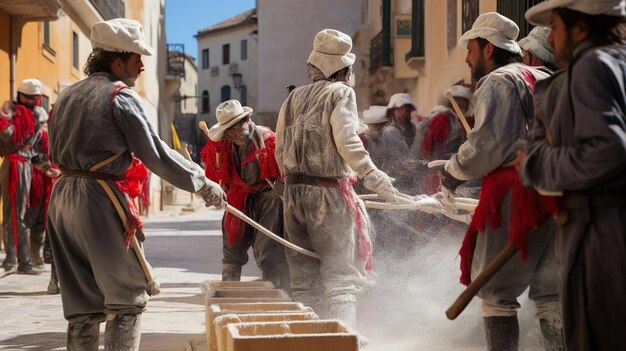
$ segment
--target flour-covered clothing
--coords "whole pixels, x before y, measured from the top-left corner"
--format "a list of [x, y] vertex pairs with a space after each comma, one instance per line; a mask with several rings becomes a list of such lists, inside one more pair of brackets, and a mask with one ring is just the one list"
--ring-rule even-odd
[[568, 69], [559, 71], [550, 78], [537, 84], [535, 98], [537, 123], [531, 134], [533, 138], [521, 171], [523, 183], [530, 186], [563, 191], [564, 195], [561, 200], [567, 221], [559, 230], [556, 243], [561, 275], [564, 330], [568, 350], [626, 350], [626, 340], [622, 337], [626, 323], [626, 281], [624, 277], [626, 266], [626, 46], [620, 45], [591, 48], [589, 42], [580, 45], [574, 53], [575, 58]]
[[[318, 306], [319, 289], [323, 290], [327, 305], [332, 307], [344, 303], [354, 305], [355, 295], [359, 289], [359, 274], [365, 274], [366, 265], [371, 265], [371, 243], [369, 237], [369, 221], [362, 202], [357, 197], [351, 185], [350, 177], [356, 172], [361, 179], [369, 172], [376, 170], [357, 133], [359, 127], [354, 90], [344, 83], [330, 81], [319, 75], [311, 84], [297, 88], [287, 98], [279, 113], [276, 135], [276, 158], [281, 171], [286, 177], [284, 196], [285, 231], [288, 239], [298, 245], [319, 253], [320, 261], [290, 250], [286, 251], [290, 268], [293, 299]], [[331, 316], [338, 316], [339, 311], [330, 311]]]
[[148, 120], [141, 98], [132, 90], [120, 87], [114, 76], [106, 73], [96, 73], [64, 90], [58, 98], [49, 126], [51, 158], [61, 170], [85, 172], [98, 163], [116, 154], [121, 156], [98, 170], [99, 175], [88, 176], [66, 175], [60, 177], [53, 187], [48, 214], [48, 231], [62, 293], [64, 314], [67, 320], [90, 314], [134, 314], [142, 312], [148, 300], [146, 278], [133, 250], [126, 247], [123, 225], [110, 199], [94, 177], [104, 178], [124, 206], [126, 201], [113, 182], [116, 178], [123, 177], [132, 160], [131, 152], [156, 174], [176, 187], [192, 192], [200, 190], [206, 183], [203, 168], [185, 159], [159, 139]]
[[[475, 116], [475, 127], [468, 135], [468, 140], [461, 145], [457, 154], [453, 155], [445, 169], [457, 179], [468, 180], [484, 177], [483, 182], [491, 178], [486, 176], [506, 165], [516, 157], [516, 142], [526, 135], [526, 125], [533, 112], [532, 92], [536, 81], [547, 78], [548, 73], [516, 62], [494, 70], [479, 81], [473, 97]], [[554, 223], [549, 220], [528, 236], [528, 256], [526, 261], [521, 260], [519, 254], [513, 257], [478, 293], [484, 304], [495, 306], [488, 312], [483, 311], [484, 316], [510, 316], [515, 314], [518, 307], [517, 299], [527, 287], [531, 287], [529, 294], [531, 300], [558, 301], [558, 292], [556, 263], [550, 248], [553, 244]], [[498, 189], [498, 181], [495, 187], [489, 187], [488, 191], [496, 191], [501, 199], [497, 213], [502, 216], [500, 226], [479, 228], [473, 251], [462, 250], [462, 254], [468, 254], [471, 259], [471, 275], [473, 279], [508, 244], [513, 219], [519, 214], [511, 211], [511, 189]], [[494, 194], [486, 194], [484, 187], [481, 194], [481, 199], [490, 199]], [[478, 218], [473, 218], [468, 235], [475, 227], [474, 221]]]

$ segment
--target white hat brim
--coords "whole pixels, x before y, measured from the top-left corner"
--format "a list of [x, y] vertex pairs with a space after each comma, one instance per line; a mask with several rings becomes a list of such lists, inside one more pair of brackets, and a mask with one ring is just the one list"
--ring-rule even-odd
[[521, 54], [521, 49], [516, 41], [512, 39], [506, 38], [502, 33], [495, 29], [491, 28], [482, 27], [473, 29], [475, 28], [469, 30], [463, 34], [459, 40], [459, 43], [462, 48], [466, 48], [469, 41], [479, 38], [485, 39], [495, 46], [514, 54]]
[[224, 124], [217, 123], [211, 127], [207, 134], [210, 139], [215, 142], [220, 141], [223, 137], [224, 132], [242, 119], [252, 114], [253, 109], [247, 106], [243, 106], [243, 113], [236, 116]]
[[525, 16], [526, 20], [531, 24], [535, 26], [540, 26], [549, 27], [551, 23], [551, 11], [557, 8], [564, 7], [569, 4], [573, 2], [573, 0], [549, 0], [540, 3], [532, 7], [526, 11]]

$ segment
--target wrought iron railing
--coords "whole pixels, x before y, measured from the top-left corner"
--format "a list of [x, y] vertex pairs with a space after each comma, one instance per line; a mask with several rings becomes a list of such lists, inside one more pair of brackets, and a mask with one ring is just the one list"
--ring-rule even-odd
[[184, 44], [167, 44], [167, 72], [166, 72], [168, 76], [180, 76], [181, 78], [185, 78], [185, 66], [184, 68], [185, 61]]

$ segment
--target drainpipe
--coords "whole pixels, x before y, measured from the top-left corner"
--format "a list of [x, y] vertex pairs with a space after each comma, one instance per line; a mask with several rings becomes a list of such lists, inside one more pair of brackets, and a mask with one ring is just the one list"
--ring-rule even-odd
[[15, 90], [15, 75], [16, 55], [15, 34], [14, 17], [12, 14], [10, 17], [10, 55], [9, 53], [10, 59], [10, 81], [9, 79], [10, 87], [10, 101], [14, 101], [16, 93]]

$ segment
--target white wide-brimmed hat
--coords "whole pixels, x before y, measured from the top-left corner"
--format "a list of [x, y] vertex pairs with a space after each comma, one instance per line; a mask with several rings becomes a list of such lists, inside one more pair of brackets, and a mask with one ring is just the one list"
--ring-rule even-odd
[[20, 93], [27, 95], [41, 95], [42, 93], [42, 85], [41, 83], [38, 79], [32, 78], [28, 79], [26, 79], [21, 82], [19, 88], [16, 90]]
[[324, 29], [316, 34], [313, 45], [313, 49], [310, 54], [307, 63], [313, 65], [319, 69], [326, 77], [330, 77], [331, 75], [345, 67], [353, 65], [355, 61], [355, 55], [351, 53], [352, 43], [350, 36], [337, 30], [331, 29]]
[[412, 108], [412, 110], [416, 110], [417, 108], [416, 104], [412, 101], [412, 99], [410, 95], [406, 93], [399, 93], [392, 95], [388, 104], [387, 106], [387, 110], [400, 107], [406, 105], [410, 105]]
[[151, 56], [153, 53], [153, 49], [146, 44], [142, 26], [138, 21], [122, 18], [117, 18], [111, 20], [97, 23], [93, 25], [90, 37], [93, 49], [99, 48], [106, 51], [117, 52], [129, 52], [141, 55]]
[[387, 114], [387, 106], [373, 105], [368, 108], [368, 109], [363, 111], [362, 118], [362, 122], [368, 124], [373, 124], [389, 122], [390, 120]]
[[519, 34], [519, 28], [515, 22], [506, 17], [501, 15], [496, 12], [488, 12], [480, 15], [473, 24], [471, 29], [464, 33], [459, 40], [460, 45], [465, 48], [468, 42], [473, 39], [482, 38], [488, 41], [495, 46], [515, 54], [521, 54], [521, 50], [516, 41]]
[[242, 119], [252, 114], [253, 109], [247, 106], [242, 106], [238, 100], [231, 99], [220, 103], [216, 109], [216, 118], [218, 122], [210, 128], [207, 134], [211, 140], [216, 142], [221, 140], [225, 131]]
[[520, 39], [518, 43], [521, 48], [525, 51], [530, 53], [544, 62], [548, 63], [555, 64], [554, 57], [551, 46], [547, 43], [547, 37], [551, 29], [539, 26], [532, 29], [528, 35], [524, 38]]
[[626, 0], [549, 0], [540, 3], [532, 7], [525, 12], [525, 17], [528, 22], [536, 26], [545, 26], [547, 27], [551, 25], [551, 11], [558, 8], [566, 8], [590, 15], [604, 15], [620, 17], [626, 16]]

